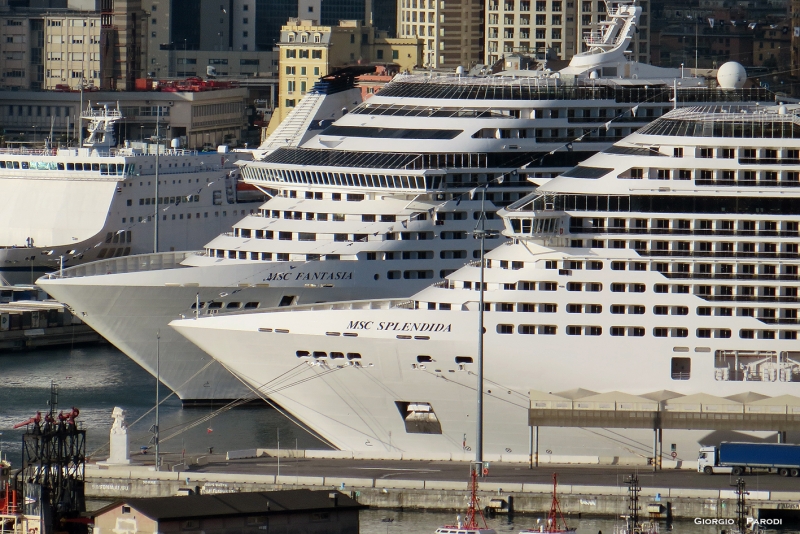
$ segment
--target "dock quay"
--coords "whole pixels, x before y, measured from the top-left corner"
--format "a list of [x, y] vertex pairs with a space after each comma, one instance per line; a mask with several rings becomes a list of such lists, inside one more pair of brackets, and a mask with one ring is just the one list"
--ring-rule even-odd
[[64, 305], [53, 300], [16, 300], [0, 304], [0, 350], [15, 351], [57, 346], [101, 342], [103, 338], [77, 317], [72, 314]]
[[[152, 497], [192, 493], [213, 493], [306, 488], [314, 489], [329, 488], [347, 492], [361, 503], [374, 508], [432, 510], [459, 510], [463, 508], [467, 492], [468, 461], [417, 461], [328, 458], [313, 458], [314, 454], [333, 451], [289, 451], [263, 453], [256, 458], [232, 459], [220, 454], [194, 456], [186, 465], [175, 465], [180, 470], [154, 472], [152, 465], [108, 466], [86, 465], [86, 498], [110, 500], [120, 497]], [[509, 512], [539, 514], [548, 510], [552, 499], [552, 474], [557, 471], [559, 478], [558, 492], [563, 512], [571, 516], [617, 517], [627, 509], [629, 495], [625, 479], [638, 470], [642, 513], [656, 518], [680, 520], [715, 519], [734, 519], [736, 508], [735, 476], [698, 474], [693, 461], [654, 473], [645, 465], [546, 465], [530, 469], [527, 463], [498, 462], [491, 464], [489, 475], [480, 482], [481, 504], [500, 513]], [[747, 501], [753, 517], [786, 517], [784, 524], [796, 522], [800, 517], [800, 492], [794, 479], [770, 475], [744, 476], [747, 483]], [[133, 457], [152, 462], [152, 455]]]

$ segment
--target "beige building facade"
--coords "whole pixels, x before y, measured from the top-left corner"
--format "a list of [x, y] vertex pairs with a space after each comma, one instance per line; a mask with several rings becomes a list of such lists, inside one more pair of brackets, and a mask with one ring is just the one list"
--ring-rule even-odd
[[83, 77], [89, 85], [100, 87], [100, 13], [60, 14], [44, 14], [38, 17], [13, 14], [0, 17], [0, 42], [4, 43], [0, 57], [0, 70], [2, 77], [0, 89], [55, 89], [55, 85], [79, 86]]
[[[138, 76], [143, 58], [141, 47], [141, 31], [136, 29], [141, 25], [142, 13], [139, 0], [101, 0], [102, 10], [81, 11], [73, 10], [29, 11], [12, 11], [0, 12], [0, 42], [2, 46], [0, 57], [0, 89], [32, 89], [36, 90], [77, 89], [83, 81], [85, 87], [116, 89], [132, 89], [134, 78]], [[93, 9], [97, 4], [89, 3]]]
[[[588, 50], [583, 39], [585, 34], [599, 30], [597, 24], [606, 18], [606, 3], [602, 0], [487, 0], [485, 36], [487, 64], [492, 64], [504, 57], [514, 53], [547, 55], [550, 59], [570, 60], [575, 54]], [[650, 56], [650, 0], [643, 0], [637, 3], [642, 7], [642, 14], [637, 23], [637, 29], [630, 47], [631, 59], [649, 64]]]
[[348, 65], [387, 64], [396, 64], [400, 71], [409, 71], [422, 62], [422, 43], [419, 39], [389, 38], [372, 27], [363, 25], [360, 21], [341, 21], [339, 26], [321, 26], [314, 20], [290, 19], [289, 23], [282, 28], [280, 45], [278, 105], [270, 123], [269, 131], [275, 128], [322, 76]]
[[424, 44], [422, 66], [432, 68], [454, 69], [459, 66], [467, 68], [484, 62], [484, 8], [481, 0], [398, 0], [398, 36], [405, 38], [420, 38]]

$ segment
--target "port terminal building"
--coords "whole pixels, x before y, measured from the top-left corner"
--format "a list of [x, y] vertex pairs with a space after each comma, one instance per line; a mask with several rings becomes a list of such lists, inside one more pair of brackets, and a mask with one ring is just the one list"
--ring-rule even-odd
[[[221, 144], [238, 145], [247, 126], [246, 106], [248, 88], [227, 88], [215, 90], [193, 92], [135, 91], [119, 92], [105, 91], [83, 92], [84, 107], [90, 103], [108, 103], [119, 106], [124, 118], [119, 124], [118, 138], [121, 142], [127, 140], [136, 141], [154, 136], [157, 122], [160, 137], [166, 139], [180, 139], [182, 147], [193, 149], [214, 148]], [[77, 92], [31, 91], [2, 91], [0, 95], [0, 125], [5, 141], [39, 144], [53, 132], [53, 146], [74, 146], [77, 138], [76, 124], [80, 106], [81, 94]]]

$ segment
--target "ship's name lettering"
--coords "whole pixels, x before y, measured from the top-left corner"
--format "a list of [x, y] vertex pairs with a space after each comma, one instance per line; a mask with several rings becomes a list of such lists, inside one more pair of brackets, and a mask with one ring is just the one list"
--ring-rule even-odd
[[434, 323], [388, 322], [360, 321], [350, 321], [345, 329], [350, 330], [372, 330], [373, 328], [378, 331], [385, 331], [389, 330], [394, 331], [433, 332], [451, 332], [452, 324]]
[[276, 273], [268, 273], [263, 281], [322, 281], [345, 280], [353, 280], [353, 272], [278, 272]]

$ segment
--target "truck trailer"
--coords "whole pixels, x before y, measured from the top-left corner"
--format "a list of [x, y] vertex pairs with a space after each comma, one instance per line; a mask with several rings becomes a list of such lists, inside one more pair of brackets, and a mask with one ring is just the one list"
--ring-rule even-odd
[[776, 473], [782, 476], [800, 476], [800, 445], [775, 443], [722, 442], [718, 447], [711, 446], [701, 448], [698, 459], [698, 471], [706, 474], [723, 473], [731, 473], [736, 476], [743, 475], [746, 471], [763, 470]]

